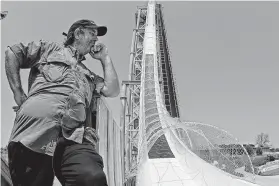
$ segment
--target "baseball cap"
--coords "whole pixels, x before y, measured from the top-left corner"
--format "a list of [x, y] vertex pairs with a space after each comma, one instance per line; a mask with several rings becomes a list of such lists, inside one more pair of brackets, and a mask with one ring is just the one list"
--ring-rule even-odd
[[96, 36], [104, 36], [107, 32], [107, 27], [105, 26], [97, 26], [97, 25], [94, 21], [85, 19], [81, 19], [83, 20], [79, 20], [73, 23], [68, 32], [69, 35], [70, 32], [74, 32], [76, 29], [77, 28], [81, 26], [85, 28], [91, 28], [99, 30], [98, 31], [98, 35]]

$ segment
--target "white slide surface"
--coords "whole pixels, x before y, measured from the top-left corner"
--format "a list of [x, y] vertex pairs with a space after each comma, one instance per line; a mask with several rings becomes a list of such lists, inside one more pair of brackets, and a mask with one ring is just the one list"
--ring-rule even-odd
[[[181, 122], [177, 119], [170, 117], [163, 102], [158, 77], [158, 66], [156, 44], [155, 5], [157, 4], [153, 1], [149, 1], [147, 8], [147, 14], [144, 41], [144, 46], [141, 81], [141, 86], [139, 138], [139, 150], [137, 176], [137, 186], [256, 186], [253, 173], [244, 172], [244, 166], [251, 166], [251, 160], [241, 145], [237, 147], [243, 151], [237, 152], [235, 156], [232, 152], [230, 158], [214, 143], [218, 141], [220, 135], [225, 140], [218, 145], [225, 145], [227, 141], [233, 141], [231, 136], [227, 134], [223, 131], [208, 125], [197, 124]], [[165, 135], [166, 141], [170, 149], [173, 154], [173, 158], [156, 158], [150, 159], [148, 154], [150, 149], [162, 135]], [[195, 144], [206, 144], [200, 151], [208, 152], [211, 158], [222, 157], [223, 162], [228, 163], [227, 166], [238, 167], [228, 169], [225, 171], [203, 159], [192, 150], [194, 149], [199, 150]], [[183, 134], [188, 136], [188, 144], [179, 136], [178, 127]], [[242, 175], [237, 173], [237, 169], [242, 170]], [[212, 162], [218, 162], [219, 158]], [[242, 162], [243, 164], [238, 164], [235, 162]], [[229, 148], [233, 150], [238, 148]], [[246, 156], [246, 160], [242, 159]]]

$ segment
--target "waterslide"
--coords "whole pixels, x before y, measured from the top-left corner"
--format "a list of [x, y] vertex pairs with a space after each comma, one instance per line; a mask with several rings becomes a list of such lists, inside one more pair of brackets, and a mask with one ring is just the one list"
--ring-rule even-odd
[[[143, 61], [142, 66], [141, 85], [139, 143], [139, 149], [137, 179], [137, 186], [256, 186], [255, 181], [255, 177], [251, 161], [245, 149], [237, 141], [233, 136], [222, 130], [210, 125], [200, 123], [188, 122], [183, 122], [176, 118], [171, 117], [165, 107], [162, 97], [158, 76], [158, 66], [156, 46], [155, 1], [150, 1], [148, 5], [144, 41]], [[161, 144], [161, 146], [168, 146], [172, 155], [167, 158], [150, 158], [149, 151], [163, 136], [165, 140]], [[156, 149], [159, 153], [160, 148]]]

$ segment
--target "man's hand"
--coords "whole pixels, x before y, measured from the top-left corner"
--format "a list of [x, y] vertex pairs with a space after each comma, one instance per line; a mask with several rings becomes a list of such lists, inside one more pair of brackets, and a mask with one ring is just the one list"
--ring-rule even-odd
[[98, 44], [91, 48], [91, 50], [90, 54], [92, 57], [93, 58], [101, 61], [101, 62], [105, 60], [108, 55], [108, 51], [107, 47], [103, 44], [102, 43], [98, 43]]
[[18, 106], [19, 108], [27, 98], [26, 93], [25, 95], [24, 91], [15, 91], [14, 94], [14, 99], [16, 103]]

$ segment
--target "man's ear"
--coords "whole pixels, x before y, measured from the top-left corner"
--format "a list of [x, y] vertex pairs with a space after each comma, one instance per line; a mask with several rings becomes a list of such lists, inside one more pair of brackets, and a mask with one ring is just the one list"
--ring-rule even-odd
[[82, 34], [82, 30], [79, 28], [78, 28], [74, 31], [74, 35], [75, 39], [79, 39], [81, 34]]

